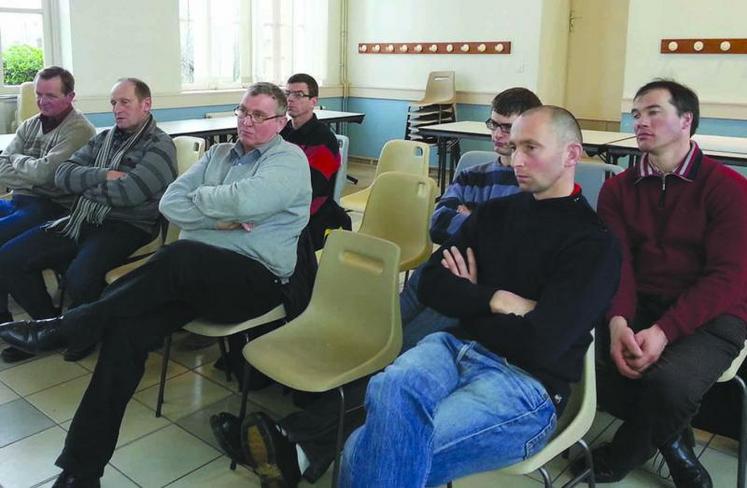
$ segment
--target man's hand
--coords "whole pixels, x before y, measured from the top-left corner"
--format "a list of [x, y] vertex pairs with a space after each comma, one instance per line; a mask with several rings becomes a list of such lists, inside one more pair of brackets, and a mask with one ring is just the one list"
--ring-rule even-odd
[[640, 370], [631, 366], [631, 361], [636, 361], [643, 356], [643, 352], [640, 347], [635, 335], [624, 317], [620, 316], [616, 316], [611, 319], [609, 324], [610, 332], [610, 354], [613, 361], [618, 370], [621, 375], [631, 379], [637, 379], [641, 377]]
[[490, 302], [490, 307], [493, 314], [513, 314], [522, 316], [531, 311], [536, 307], [537, 302], [529, 299], [524, 298], [514, 293], [504, 290], [498, 290], [492, 295]]
[[471, 214], [471, 211], [467, 206], [460, 204], [456, 209], [459, 214], [462, 214], [467, 216]]
[[630, 367], [641, 373], [657, 362], [668, 343], [668, 339], [657, 323], [650, 327], [640, 331], [635, 334], [635, 339], [639, 346], [643, 354], [638, 358], [627, 361]]
[[470, 247], [466, 249], [467, 259], [466, 263], [458, 248], [453, 246], [449, 249], [444, 250], [441, 264], [455, 275], [467, 279], [473, 284], [477, 284], [477, 267], [474, 253]]
[[237, 229], [241, 227], [240, 223], [233, 222], [219, 221], [216, 224], [216, 229], [219, 230], [233, 230]]
[[112, 181], [120, 179], [127, 175], [125, 174], [127, 173], [123, 172], [114, 170], [108, 170], [106, 174], [106, 180], [108, 181]]

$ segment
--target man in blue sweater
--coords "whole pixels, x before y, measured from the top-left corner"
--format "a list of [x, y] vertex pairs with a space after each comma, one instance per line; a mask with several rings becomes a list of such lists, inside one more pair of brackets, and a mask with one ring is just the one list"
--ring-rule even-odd
[[64, 470], [53, 487], [96, 487], [114, 450], [125, 409], [142, 376], [148, 352], [159, 347], [164, 337], [197, 317], [224, 323], [238, 322], [263, 314], [281, 303], [281, 286], [292, 275], [296, 263], [298, 238], [308, 221], [311, 198], [309, 167], [303, 152], [296, 146], [283, 140], [279, 134], [285, 124], [286, 96], [277, 86], [267, 83], [258, 83], [249, 87], [236, 109], [239, 143], [213, 145], [206, 155], [168, 188], [161, 201], [160, 211], [183, 230], [179, 241], [163, 248], [144, 265], [107, 288], [100, 300], [80, 306], [55, 319], [0, 324], [0, 337], [10, 344], [30, 352], [53, 349], [65, 343], [78, 348], [102, 341], [101, 352], [92, 379], [70, 426], [63, 451], [55, 463]]
[[370, 381], [366, 395], [366, 423], [349, 437], [344, 450], [340, 487], [411, 487], [436, 486], [475, 472], [495, 469], [524, 460], [539, 451], [551, 437], [570, 393], [570, 384], [580, 379], [585, 352], [591, 341], [590, 331], [602, 316], [615, 291], [620, 267], [620, 250], [574, 183], [574, 168], [582, 153], [581, 133], [575, 118], [563, 108], [544, 106], [527, 111], [516, 120], [511, 130], [512, 166], [522, 192], [506, 198], [495, 199], [479, 207], [456, 234], [433, 255], [424, 270], [419, 295], [425, 304], [460, 321], [455, 333], [440, 332], [429, 335]]

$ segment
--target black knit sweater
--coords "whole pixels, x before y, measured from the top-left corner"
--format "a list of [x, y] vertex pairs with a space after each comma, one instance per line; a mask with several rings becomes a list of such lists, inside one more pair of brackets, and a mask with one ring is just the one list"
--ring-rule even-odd
[[[458, 234], [431, 257], [423, 272], [418, 293], [423, 303], [446, 315], [460, 318], [457, 336], [476, 340], [487, 348], [528, 372], [544, 384], [560, 412], [565, 405], [572, 383], [580, 380], [585, 351], [591, 340], [590, 332], [604, 313], [617, 288], [621, 259], [618, 244], [577, 189], [572, 196], [538, 201], [528, 192], [490, 201], [479, 207], [465, 223]], [[466, 248], [470, 246], [477, 255], [478, 285], [453, 275], [440, 264], [443, 248], [455, 245], [466, 257]], [[512, 314], [492, 314], [488, 305], [493, 293], [501, 288], [537, 302], [536, 308], [523, 317]]]

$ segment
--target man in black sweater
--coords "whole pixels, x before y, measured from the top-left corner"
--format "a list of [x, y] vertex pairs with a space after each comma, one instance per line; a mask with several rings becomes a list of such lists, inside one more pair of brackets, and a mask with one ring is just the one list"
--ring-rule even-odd
[[455, 334], [440, 332], [428, 336], [370, 381], [366, 397], [366, 423], [349, 437], [344, 450], [341, 486], [434, 486], [475, 472], [499, 468], [522, 460], [538, 452], [550, 438], [568, 398], [571, 383], [579, 381], [585, 352], [591, 341], [590, 331], [603, 314], [618, 284], [620, 257], [618, 246], [574, 184], [574, 167], [582, 153], [580, 129], [574, 117], [562, 108], [546, 106], [526, 111], [514, 124], [511, 132], [512, 164], [522, 193], [489, 202], [477, 209], [455, 237], [432, 256], [422, 275], [419, 293], [422, 302], [438, 311], [461, 319]]

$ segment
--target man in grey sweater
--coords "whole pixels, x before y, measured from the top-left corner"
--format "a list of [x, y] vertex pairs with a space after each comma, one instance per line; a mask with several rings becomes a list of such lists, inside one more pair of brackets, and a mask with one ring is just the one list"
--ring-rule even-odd
[[[57, 221], [37, 226], [21, 234], [0, 247], [0, 289], [6, 289], [33, 319], [52, 318], [59, 313], [46, 290], [41, 271], [50, 268], [64, 273], [63, 283], [71, 308], [98, 299], [105, 284], [104, 279], [106, 272], [122, 263], [129, 255], [158, 235], [160, 219], [158, 204], [163, 193], [176, 176], [175, 148], [171, 138], [157, 127], [151, 113], [150, 88], [140, 80], [130, 78], [117, 81], [111, 92], [111, 103], [116, 122], [112, 129], [103, 131], [56, 168], [53, 181], [60, 191], [76, 196], [69, 212]], [[3, 352], [3, 358], [7, 363], [27, 356], [13, 348]], [[78, 360], [91, 350], [71, 350], [66, 355], [66, 360]]]
[[0, 324], [0, 339], [31, 352], [53, 349], [65, 343], [79, 349], [102, 340], [102, 347], [93, 377], [70, 426], [63, 452], [55, 463], [64, 469], [54, 487], [96, 487], [115, 448], [119, 429], [125, 409], [142, 376], [148, 352], [159, 347], [164, 337], [199, 316], [217, 322], [238, 322], [264, 313], [281, 303], [281, 285], [288, 280], [295, 268], [298, 238], [308, 221], [311, 198], [309, 165], [301, 149], [283, 140], [278, 134], [285, 125], [286, 97], [277, 86], [267, 83], [258, 83], [249, 87], [236, 109], [239, 143], [214, 145], [203, 158], [169, 187], [159, 206], [169, 220], [183, 229], [179, 241], [162, 248], [144, 265], [112, 284], [98, 301], [69, 310], [63, 317], [47, 320]]
[[[73, 107], [72, 102], [75, 96], [73, 75], [65, 69], [55, 66], [50, 66], [39, 71], [34, 80], [36, 100], [40, 113], [24, 121], [17, 130], [15, 136], [0, 155], [0, 194], [12, 189], [12, 199], [0, 200], [0, 246], [29, 229], [42, 223], [59, 217], [64, 214], [72, 198], [54, 185], [54, 175], [56, 168], [95, 135], [95, 129], [82, 113]], [[0, 322], [12, 320], [7, 311], [7, 291], [0, 289]]]

